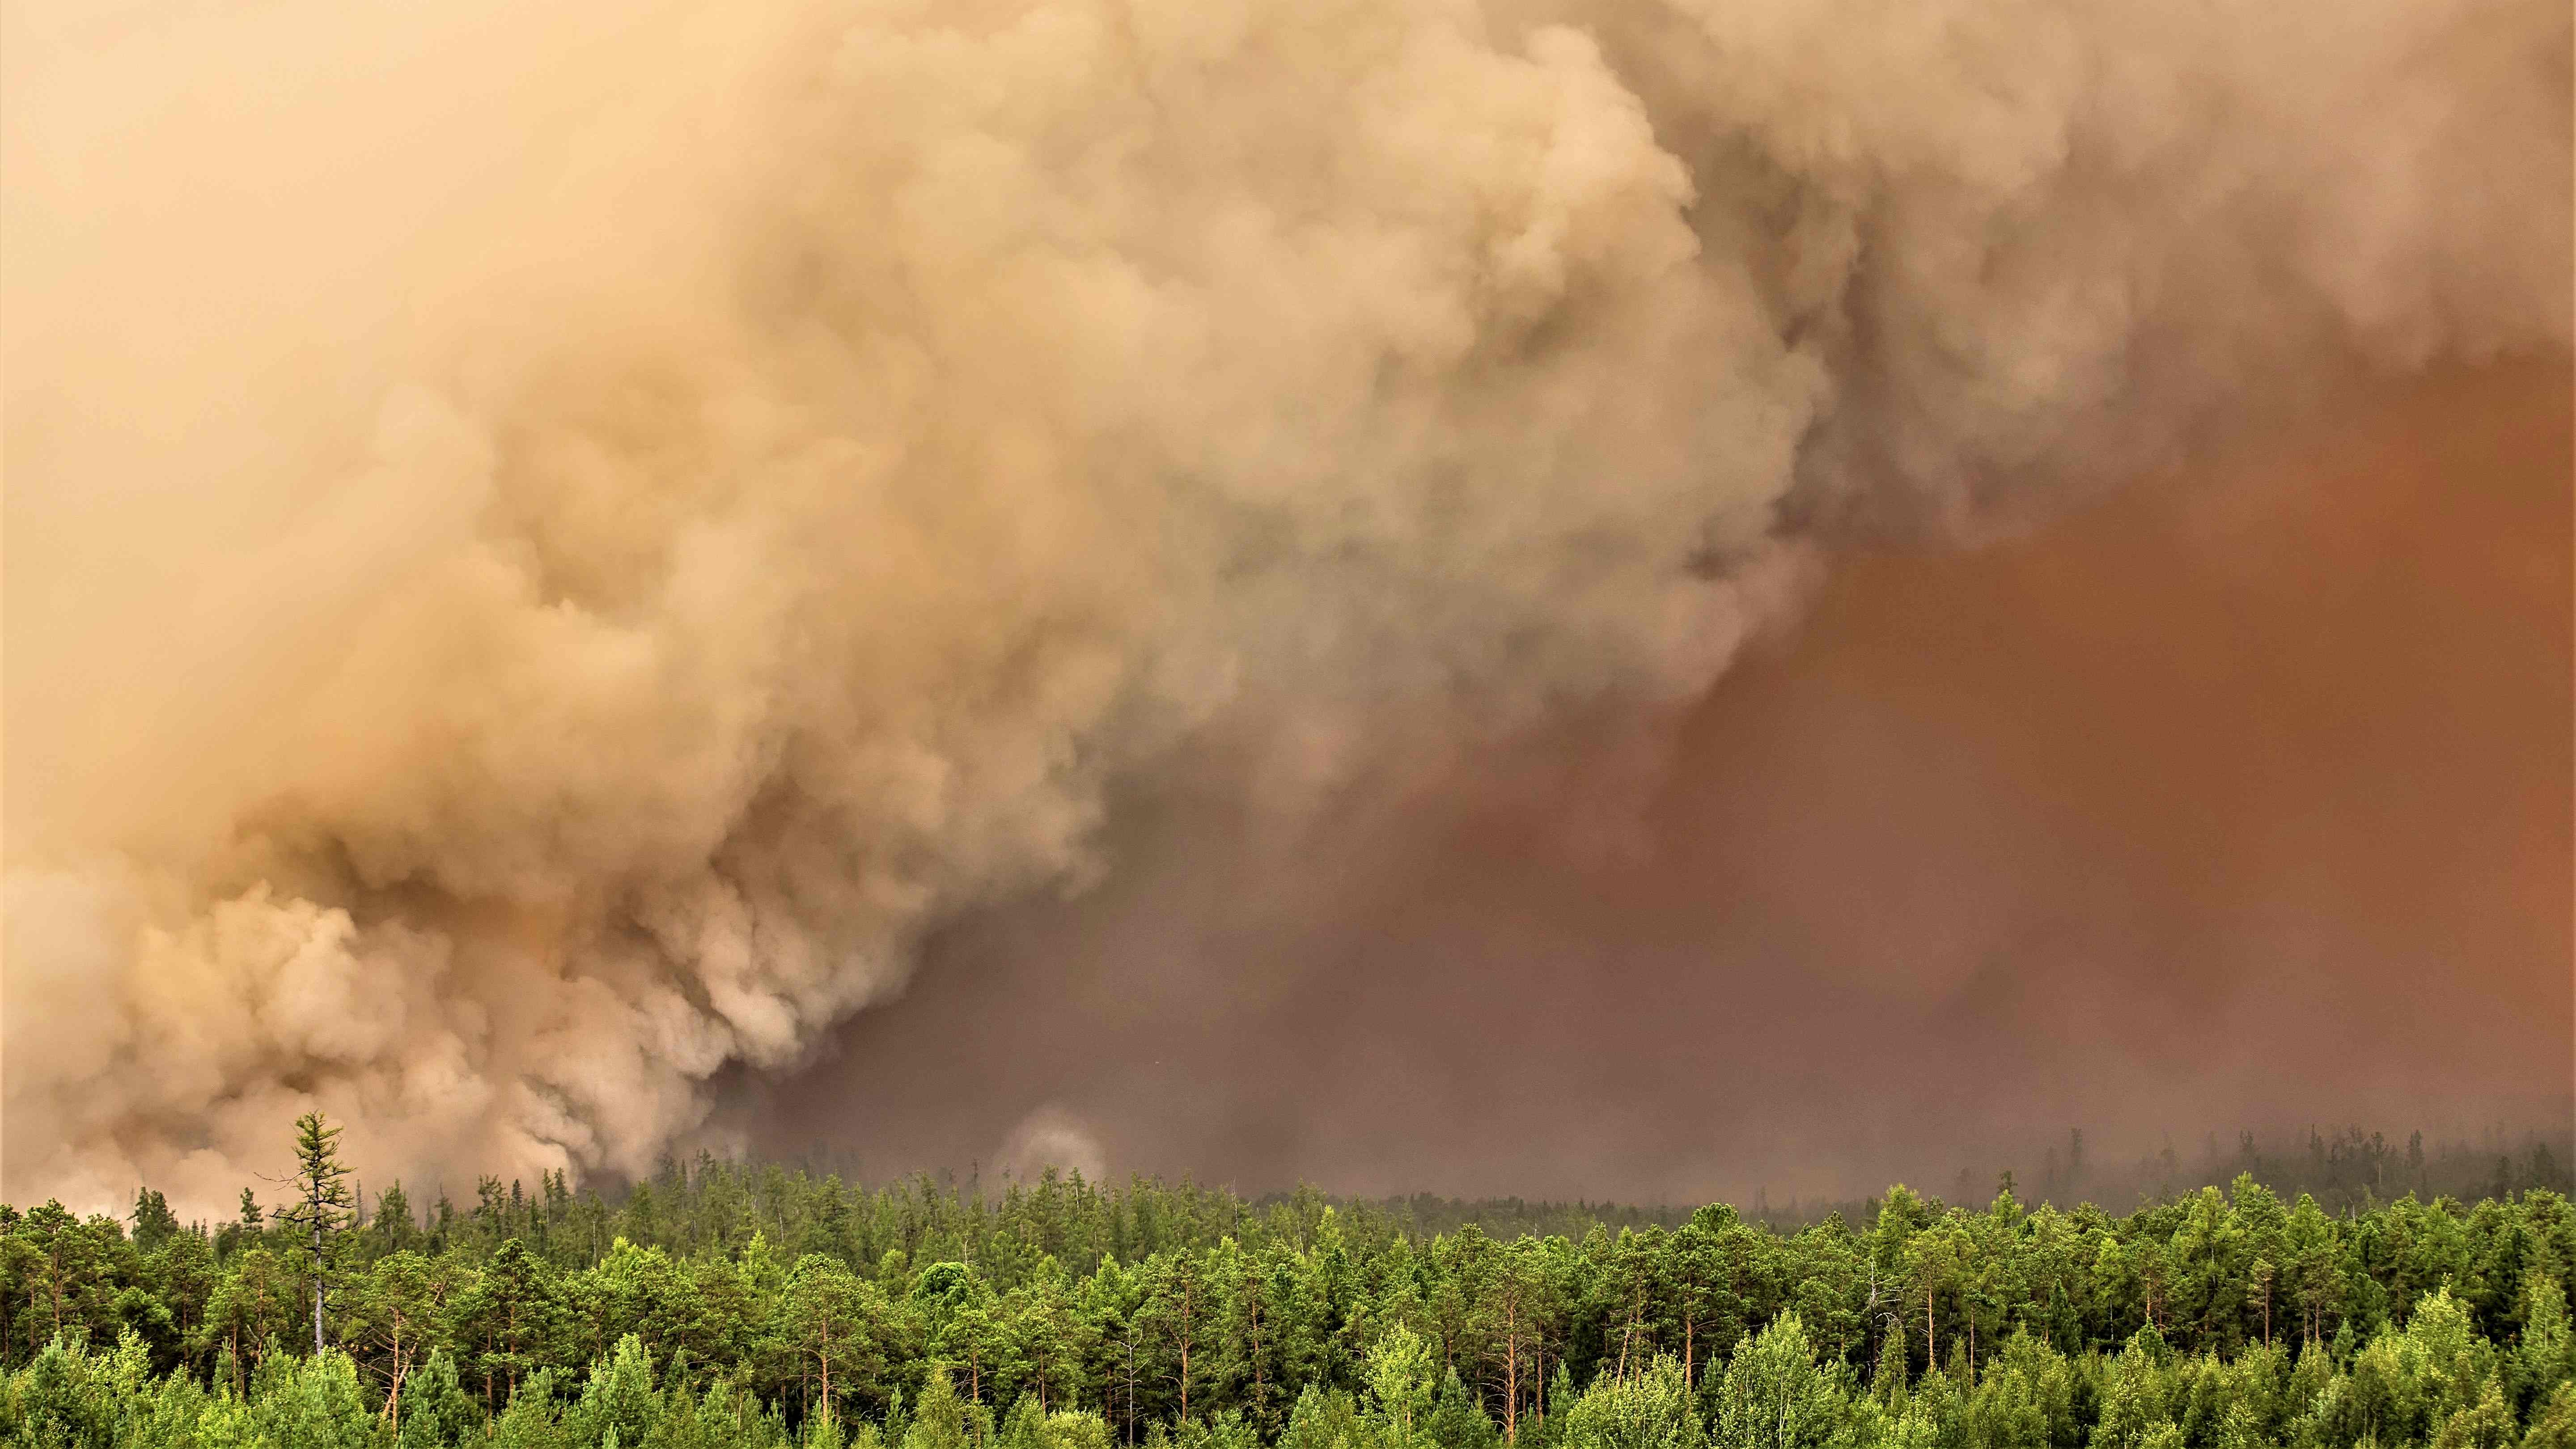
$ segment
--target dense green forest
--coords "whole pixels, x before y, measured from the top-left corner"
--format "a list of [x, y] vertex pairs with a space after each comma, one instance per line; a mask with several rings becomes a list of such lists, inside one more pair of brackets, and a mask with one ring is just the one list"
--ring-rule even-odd
[[306, 1120], [292, 1190], [267, 1204], [245, 1189], [235, 1221], [186, 1225], [148, 1188], [125, 1219], [0, 1206], [0, 1428], [24, 1444], [666, 1446], [787, 1443], [892, 1449], [1492, 1449], [1672, 1449], [1748, 1445], [2576, 1447], [2576, 1347], [2566, 1286], [2576, 1265], [2576, 1215], [2562, 1191], [2513, 1181], [2558, 1172], [2544, 1153], [2499, 1169], [2504, 1191], [2475, 1199], [2277, 1191], [2253, 1173], [2114, 1213], [2020, 1201], [2009, 1182], [1987, 1202], [1949, 1203], [1905, 1189], [1792, 1228], [1717, 1205], [1686, 1213], [1521, 1203], [1337, 1202], [1312, 1191], [1264, 1200], [1144, 1179], [1116, 1189], [1053, 1173], [991, 1193], [925, 1177], [862, 1188], [802, 1166], [678, 1162], [615, 1195], [484, 1179], [469, 1209], [386, 1186], [363, 1213], [326, 1124]]

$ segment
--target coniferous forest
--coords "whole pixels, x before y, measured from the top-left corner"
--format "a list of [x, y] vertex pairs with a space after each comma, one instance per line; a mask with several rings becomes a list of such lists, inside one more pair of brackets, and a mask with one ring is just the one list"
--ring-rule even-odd
[[2576, 1351], [2567, 1285], [2576, 1274], [2576, 1217], [2545, 1153], [2500, 1166], [2494, 1195], [2281, 1191], [2258, 1176], [2157, 1197], [2128, 1212], [2020, 1201], [2009, 1178], [1989, 1202], [1945, 1202], [1905, 1188], [1795, 1224], [1714, 1205], [1686, 1213], [1573, 1205], [1333, 1200], [1311, 1190], [1265, 1200], [1142, 1179], [1116, 1189], [1053, 1173], [992, 1192], [923, 1177], [864, 1189], [807, 1168], [698, 1159], [605, 1197], [549, 1175], [534, 1187], [483, 1179], [470, 1209], [387, 1186], [367, 1203], [339, 1158], [336, 1129], [310, 1116], [296, 1126], [296, 1174], [267, 1202], [245, 1189], [235, 1221], [185, 1224], [147, 1187], [126, 1219], [0, 1207], [0, 1431], [24, 1445], [524, 1446], [865, 1445], [873, 1449], [1494, 1449], [1694, 1449], [1731, 1446], [2576, 1446]]

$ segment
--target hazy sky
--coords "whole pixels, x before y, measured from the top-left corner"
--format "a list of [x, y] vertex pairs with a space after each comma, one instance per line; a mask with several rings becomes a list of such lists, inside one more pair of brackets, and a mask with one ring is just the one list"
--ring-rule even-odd
[[2353, 394], [2302, 430], [2232, 445], [2222, 462], [2146, 482], [2031, 534], [1972, 551], [1876, 555], [1835, 570], [1806, 618], [1717, 683], [1658, 746], [1623, 719], [1462, 761], [1438, 784], [1346, 802], [1290, 841], [1252, 832], [1220, 794], [1130, 800], [1105, 888], [990, 914], [939, 937], [907, 997], [844, 1028], [837, 1058], [753, 1099], [762, 1143], [854, 1147], [872, 1171], [995, 1161], [1027, 1119], [1063, 1155], [1085, 1130], [1111, 1169], [1190, 1170], [1258, 1190], [1304, 1178], [1344, 1190], [1661, 1196], [1826, 1190], [2022, 1159], [2079, 1125], [2107, 1150], [2318, 1122], [2400, 1130], [2565, 1123], [2571, 1082], [2569, 372], [2511, 364]]

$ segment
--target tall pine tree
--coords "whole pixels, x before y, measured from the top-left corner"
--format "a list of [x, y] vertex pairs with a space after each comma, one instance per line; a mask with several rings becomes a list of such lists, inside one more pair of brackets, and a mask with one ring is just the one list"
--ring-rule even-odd
[[351, 1170], [340, 1161], [337, 1144], [343, 1129], [329, 1124], [320, 1112], [308, 1112], [296, 1120], [296, 1171], [292, 1180], [296, 1199], [277, 1213], [277, 1220], [307, 1236], [311, 1258], [314, 1352], [319, 1355], [325, 1347], [324, 1315], [331, 1251], [353, 1218], [353, 1197], [347, 1181]]

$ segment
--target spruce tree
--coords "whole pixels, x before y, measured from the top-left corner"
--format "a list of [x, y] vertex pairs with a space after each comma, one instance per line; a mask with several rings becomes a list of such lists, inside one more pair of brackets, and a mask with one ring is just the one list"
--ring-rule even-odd
[[353, 1216], [353, 1198], [347, 1181], [351, 1170], [340, 1161], [337, 1143], [343, 1129], [329, 1124], [320, 1112], [308, 1112], [296, 1120], [296, 1171], [292, 1179], [296, 1199], [277, 1213], [278, 1221], [306, 1234], [311, 1255], [314, 1351], [318, 1356], [325, 1348], [324, 1317], [329, 1253]]

